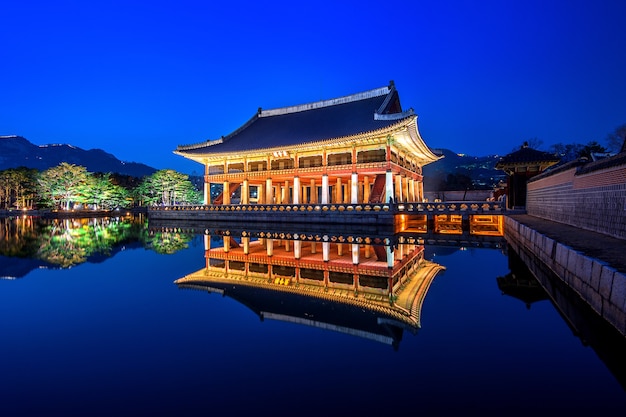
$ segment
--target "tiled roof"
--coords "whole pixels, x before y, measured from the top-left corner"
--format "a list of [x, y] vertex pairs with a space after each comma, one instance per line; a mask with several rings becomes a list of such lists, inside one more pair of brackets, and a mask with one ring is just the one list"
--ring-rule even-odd
[[303, 105], [261, 111], [261, 109], [245, 124], [229, 135], [213, 141], [208, 141], [194, 145], [179, 146], [176, 151], [181, 154], [190, 153], [221, 153], [290, 146], [349, 136], [381, 129], [396, 124], [400, 120], [413, 115], [413, 111], [402, 112], [397, 91], [392, 83], [389, 87], [384, 87], [348, 96]]
[[537, 150], [523, 145], [520, 149], [502, 157], [496, 165], [496, 168], [508, 165], [515, 164], [546, 162], [557, 162], [561, 159], [551, 153]]

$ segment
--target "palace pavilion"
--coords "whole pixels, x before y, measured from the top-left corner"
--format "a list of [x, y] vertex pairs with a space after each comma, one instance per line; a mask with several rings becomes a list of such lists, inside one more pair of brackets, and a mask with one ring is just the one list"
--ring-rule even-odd
[[[336, 204], [362, 204], [396, 202], [423, 202], [423, 166], [440, 158], [424, 142], [418, 130], [417, 116], [412, 109], [402, 111], [398, 92], [392, 80], [388, 86], [342, 97], [300, 105], [266, 110], [259, 109], [253, 117], [233, 132], [221, 138], [191, 145], [179, 145], [174, 153], [204, 165], [204, 204]], [[223, 192], [218, 195], [211, 195], [211, 185], [219, 185]]]

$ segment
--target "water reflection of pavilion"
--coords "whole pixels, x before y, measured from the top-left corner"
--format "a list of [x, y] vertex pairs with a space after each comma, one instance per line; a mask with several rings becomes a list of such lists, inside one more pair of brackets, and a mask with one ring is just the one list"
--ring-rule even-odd
[[371, 339], [397, 347], [404, 328], [415, 333], [420, 326], [421, 307], [431, 282], [444, 267], [424, 259], [424, 248], [412, 238], [371, 237], [307, 233], [303, 234], [292, 234], [280, 232], [242, 231], [240, 236], [234, 236], [228, 231], [221, 231], [218, 245], [211, 245], [211, 235], [205, 233], [205, 267], [176, 281], [180, 288], [192, 288], [221, 293], [239, 301], [250, 308], [263, 319], [268, 318], [320, 327]]

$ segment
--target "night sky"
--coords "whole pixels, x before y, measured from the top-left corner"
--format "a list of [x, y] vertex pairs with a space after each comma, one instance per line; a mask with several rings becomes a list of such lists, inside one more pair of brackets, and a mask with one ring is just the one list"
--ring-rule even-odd
[[187, 173], [202, 172], [201, 166], [171, 153], [180, 144], [191, 144], [229, 134], [253, 116], [259, 107], [268, 109], [328, 99], [385, 86], [394, 79], [403, 107], [416, 110], [421, 134], [429, 146], [477, 156], [508, 153], [528, 139], [537, 138], [546, 150], [552, 143], [605, 143], [606, 136], [626, 121], [626, 0], [546, 1], [318, 1], [312, 2], [234, 1], [35, 1], [4, 1], [0, 10], [0, 135], [22, 135], [35, 144], [67, 143], [86, 149], [101, 148], [125, 161], [143, 162], [158, 169], [171, 168]]

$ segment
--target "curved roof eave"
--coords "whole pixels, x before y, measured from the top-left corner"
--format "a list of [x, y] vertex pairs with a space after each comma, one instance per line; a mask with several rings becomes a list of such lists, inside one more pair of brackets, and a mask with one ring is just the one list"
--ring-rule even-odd
[[[410, 124], [410, 121], [416, 120], [417, 116], [413, 114], [399, 120], [395, 123], [388, 125], [379, 129], [361, 132], [351, 135], [301, 143], [294, 146], [311, 148], [330, 145], [334, 143], [349, 142], [363, 136], [372, 136], [388, 134], [398, 130], [399, 127], [404, 127]], [[208, 152], [194, 153], [187, 151], [181, 152], [177, 149], [174, 153], [181, 156], [198, 161], [211, 159], [222, 158], [226, 155], [233, 155], [233, 151], [226, 151], [207, 153]], [[258, 148], [243, 151], [235, 152], [237, 154], [264, 153], [271, 152], [285, 148], [285, 145], [272, 147]], [[423, 142], [418, 132], [419, 140], [428, 153], [434, 157], [433, 161], [441, 158], [434, 154]]]

